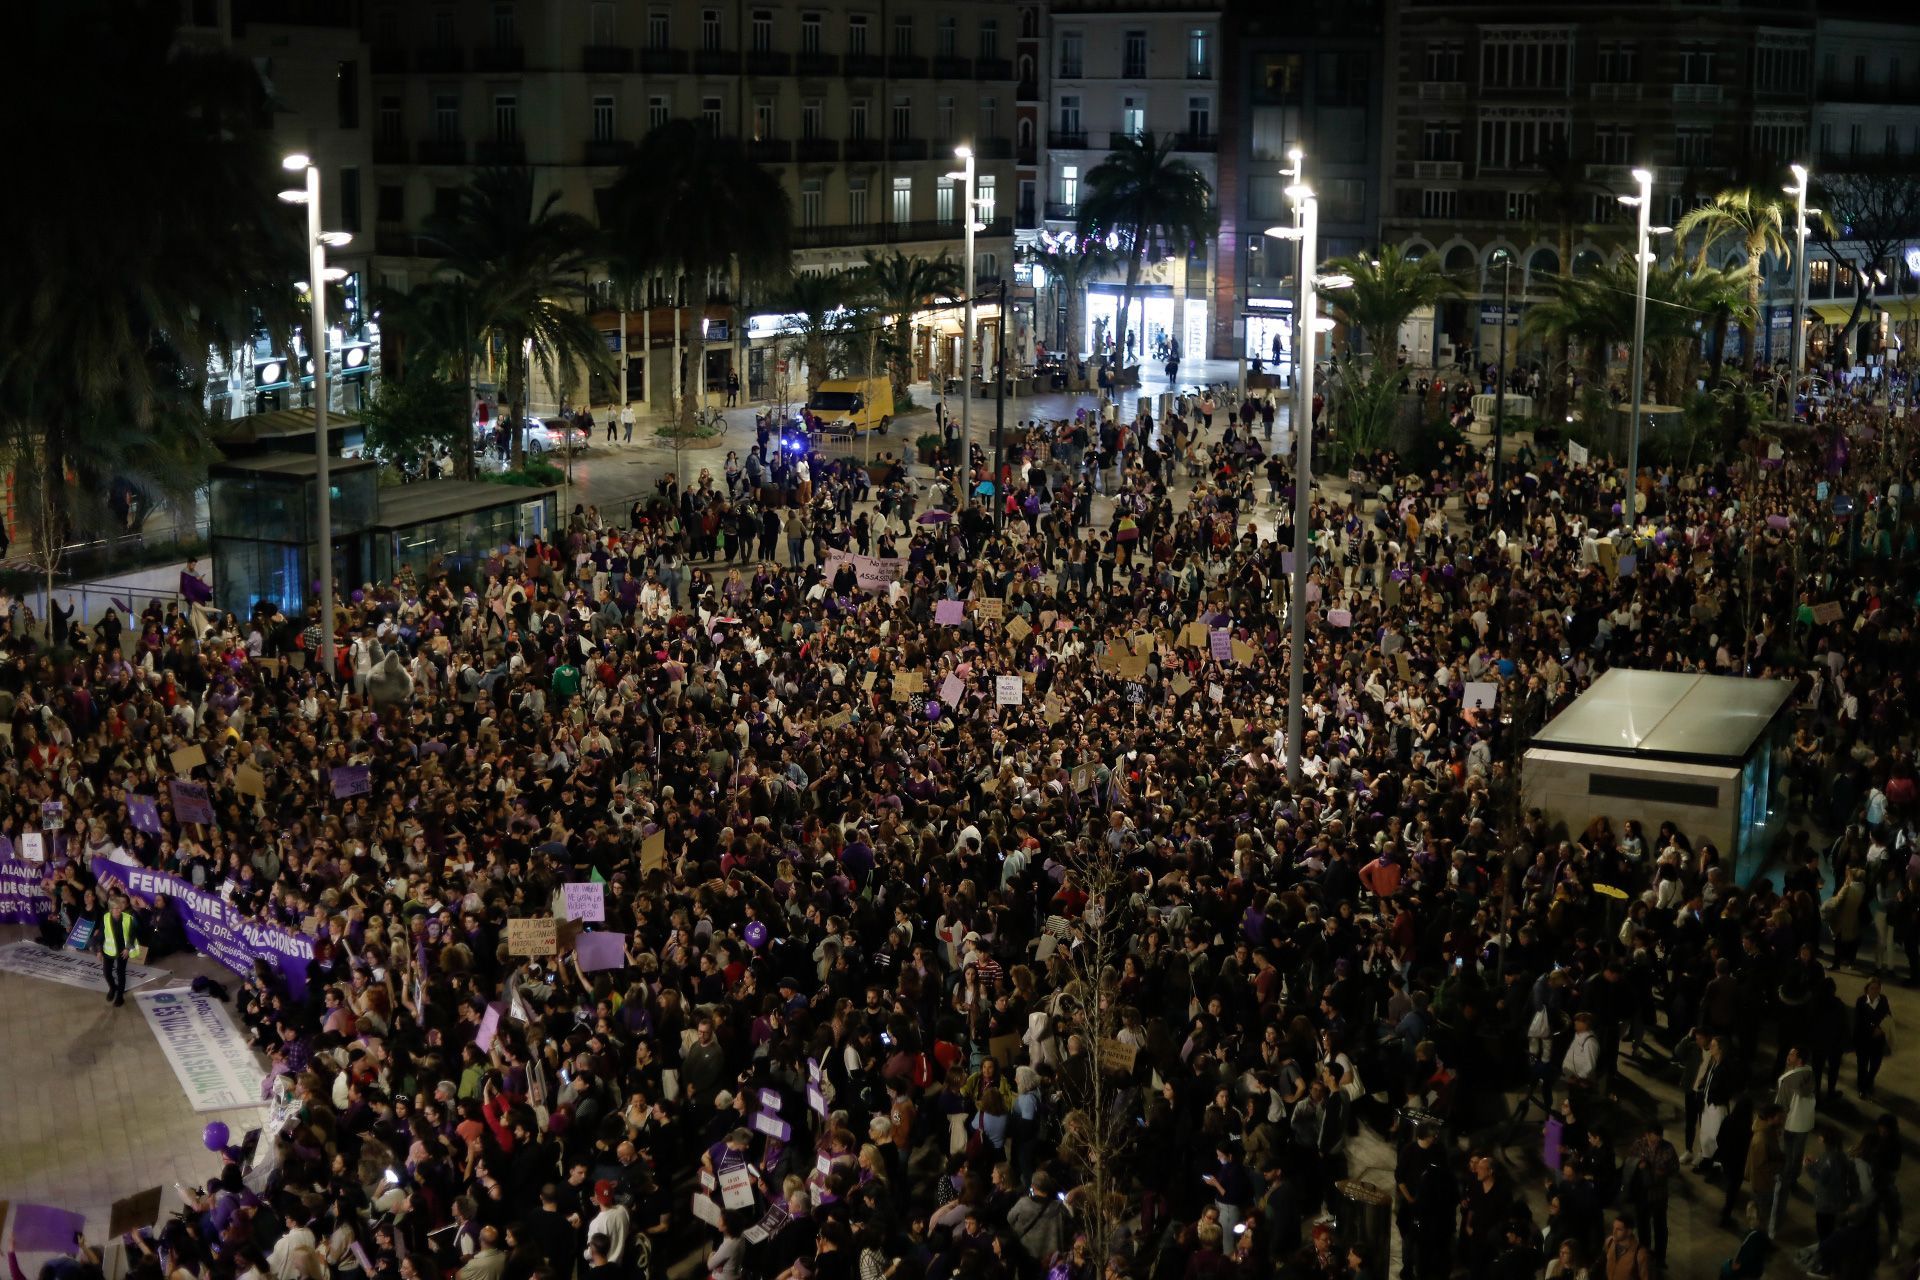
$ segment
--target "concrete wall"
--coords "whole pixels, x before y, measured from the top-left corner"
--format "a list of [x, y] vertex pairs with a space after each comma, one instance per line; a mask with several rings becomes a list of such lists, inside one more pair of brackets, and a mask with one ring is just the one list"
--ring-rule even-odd
[[[1712, 842], [1730, 867], [1736, 855], [1741, 773], [1736, 769], [1537, 748], [1527, 751], [1522, 774], [1523, 805], [1540, 808], [1552, 823], [1564, 826], [1569, 837], [1577, 837], [1596, 815], [1606, 815], [1617, 834], [1627, 820], [1638, 820], [1650, 838], [1662, 822], [1672, 821], [1697, 848], [1704, 842]], [[1718, 801], [1711, 808], [1633, 796], [1595, 795], [1589, 790], [1595, 774], [1643, 782], [1681, 783], [1713, 787]]]

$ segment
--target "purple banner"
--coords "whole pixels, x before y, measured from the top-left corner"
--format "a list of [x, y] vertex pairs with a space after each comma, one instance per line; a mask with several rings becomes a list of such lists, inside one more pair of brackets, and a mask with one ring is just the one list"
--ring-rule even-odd
[[130, 822], [137, 829], [156, 836], [164, 834], [155, 797], [138, 794], [129, 794], [126, 803]]
[[76, 1250], [75, 1235], [85, 1229], [85, 1218], [83, 1214], [52, 1206], [24, 1203], [15, 1206], [13, 1213], [12, 1246], [19, 1253], [47, 1253], [72, 1256]]
[[149, 903], [158, 895], [168, 896], [179, 913], [189, 941], [197, 952], [210, 956], [237, 973], [251, 974], [255, 960], [266, 959], [278, 968], [295, 1000], [305, 1000], [307, 985], [307, 966], [314, 956], [313, 941], [302, 934], [247, 917], [218, 896], [171, 875], [151, 869], [127, 866], [98, 856], [91, 863], [95, 877], [123, 884], [133, 896]]
[[370, 768], [364, 765], [335, 767], [329, 771], [332, 793], [336, 799], [371, 793]]
[[576, 953], [581, 972], [593, 972], [624, 967], [627, 936], [623, 933], [591, 932], [580, 933], [576, 940]]
[[175, 817], [177, 821], [211, 824], [216, 820], [206, 786], [199, 783], [173, 779], [169, 783], [171, 799]]
[[45, 878], [45, 869], [39, 864], [10, 859], [0, 861], [0, 924], [35, 924], [46, 914], [49, 899], [42, 883]]

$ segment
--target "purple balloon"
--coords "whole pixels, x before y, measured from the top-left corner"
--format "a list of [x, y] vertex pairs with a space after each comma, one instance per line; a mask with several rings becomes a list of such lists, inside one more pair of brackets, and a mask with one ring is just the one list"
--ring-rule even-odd
[[930, 721], [938, 721], [942, 713], [942, 704], [936, 701], [930, 700], [925, 704], [925, 716]]
[[757, 950], [765, 945], [768, 934], [767, 927], [762, 921], [754, 920], [747, 924], [744, 933], [745, 939], [749, 946]]
[[207, 1151], [217, 1153], [223, 1151], [228, 1144], [230, 1133], [228, 1126], [223, 1122], [216, 1120], [207, 1123], [203, 1131], [203, 1144]]

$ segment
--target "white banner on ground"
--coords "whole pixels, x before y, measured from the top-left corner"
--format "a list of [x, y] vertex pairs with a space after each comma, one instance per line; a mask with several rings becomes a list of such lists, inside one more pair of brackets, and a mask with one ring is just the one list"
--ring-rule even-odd
[[137, 993], [136, 1000], [196, 1112], [260, 1106], [263, 1071], [251, 1047], [237, 1029], [223, 1002], [189, 988]]
[[[31, 941], [21, 940], [0, 948], [0, 970], [104, 994], [108, 990], [100, 958], [96, 955], [64, 949], [49, 949]], [[127, 967], [128, 990], [169, 976], [165, 970], [129, 963]]]

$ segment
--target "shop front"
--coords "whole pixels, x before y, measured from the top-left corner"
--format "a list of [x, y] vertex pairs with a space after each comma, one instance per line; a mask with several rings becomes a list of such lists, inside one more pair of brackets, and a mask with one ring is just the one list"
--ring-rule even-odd
[[[1157, 363], [1165, 359], [1169, 342], [1178, 341], [1183, 361], [1204, 357], [1210, 310], [1205, 299], [1177, 297], [1171, 285], [1142, 285], [1135, 293], [1129, 315], [1129, 363], [1142, 359], [1142, 348], [1136, 344], [1144, 337], [1145, 359]], [[1122, 284], [1102, 282], [1088, 285], [1081, 337], [1088, 350], [1095, 350], [1096, 338], [1104, 345], [1111, 342], [1118, 326], [1118, 314], [1125, 290]]]

